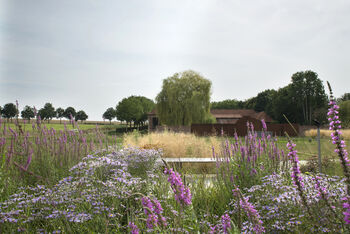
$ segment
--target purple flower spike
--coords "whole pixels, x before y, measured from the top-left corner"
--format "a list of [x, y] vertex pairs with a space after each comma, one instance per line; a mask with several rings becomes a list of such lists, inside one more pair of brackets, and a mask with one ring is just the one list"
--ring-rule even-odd
[[265, 120], [263, 119], [261, 120], [263, 128], [265, 131], [267, 130], [267, 126]]
[[147, 197], [142, 197], [141, 200], [142, 204], [144, 208], [144, 212], [147, 217], [146, 223], [147, 227], [147, 228], [151, 229], [155, 226], [167, 226], [167, 224], [166, 220], [162, 215], [163, 209], [161, 206], [161, 205], [157, 199], [155, 199], [153, 200]]
[[234, 195], [238, 197], [240, 202], [240, 205], [247, 215], [253, 224], [253, 226], [254, 232], [259, 234], [265, 232], [265, 230], [263, 226], [263, 223], [260, 216], [258, 212], [253, 205], [249, 202], [249, 198], [244, 197], [242, 193], [240, 192], [239, 188], [235, 188], [237, 189], [232, 190]]
[[137, 226], [137, 224], [136, 226], [133, 222], [129, 222], [129, 227], [131, 230], [131, 234], [139, 234], [139, 230]]
[[330, 85], [327, 81], [327, 83], [330, 93], [330, 98], [329, 107], [328, 111], [329, 129], [333, 131], [331, 135], [332, 139], [332, 143], [336, 146], [335, 152], [338, 154], [343, 170], [346, 179], [347, 189], [347, 196], [341, 200], [344, 200], [343, 207], [347, 211], [343, 212], [344, 216], [344, 221], [348, 224], [350, 224], [350, 206], [349, 202], [350, 198], [350, 179], [349, 164], [348, 153], [346, 149], [346, 144], [341, 138], [342, 133], [341, 130], [341, 122], [339, 119], [338, 111], [339, 107], [336, 102], [333, 96], [332, 90]]
[[292, 163], [292, 177], [294, 185], [295, 185], [298, 187], [300, 186], [301, 188], [304, 187], [304, 183], [302, 181], [302, 177], [299, 175], [301, 174], [299, 166], [299, 162], [297, 154], [297, 151], [293, 149], [295, 148], [293, 147], [297, 146], [289, 141], [287, 144], [287, 147], [289, 150], [288, 156], [290, 160]]
[[229, 232], [227, 231], [231, 229], [231, 220], [229, 215], [227, 214], [223, 215], [221, 217], [221, 222], [223, 229], [223, 231], [225, 234]]
[[169, 170], [166, 168], [164, 172], [165, 174], [169, 175], [168, 180], [170, 182], [173, 192], [174, 192], [176, 201], [180, 204], [180, 205], [185, 206], [191, 205], [192, 201], [191, 203], [192, 196], [190, 191], [188, 187], [185, 187], [182, 181], [181, 177], [179, 173], [174, 171], [173, 170], [172, 168]]
[[347, 210], [346, 211], [342, 213], [344, 214], [344, 220], [346, 224], [350, 224], [350, 210], [349, 197], [346, 197], [341, 200], [346, 201], [343, 204], [343, 208]]

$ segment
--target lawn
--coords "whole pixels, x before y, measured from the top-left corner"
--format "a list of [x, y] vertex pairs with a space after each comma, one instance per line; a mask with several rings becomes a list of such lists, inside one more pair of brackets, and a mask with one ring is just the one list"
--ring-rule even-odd
[[[72, 124], [66, 123], [61, 123], [63, 124], [57, 123], [45, 123], [46, 128], [50, 129], [52, 128], [56, 130], [57, 131], [63, 130], [66, 128], [69, 130], [75, 129], [79, 128], [81, 130], [85, 130], [92, 129], [96, 128], [96, 125], [90, 124], [78, 123], [78, 127], [77, 125], [73, 126]], [[23, 131], [27, 131], [32, 132], [33, 130], [33, 121], [30, 123], [20, 123], [21, 127]], [[17, 128], [14, 122], [3, 122], [2, 125], [4, 125], [13, 129]], [[115, 130], [116, 126], [114, 125], [98, 125], [100, 129], [107, 128], [105, 129], [114, 128]], [[35, 122], [34, 125], [35, 127]]]

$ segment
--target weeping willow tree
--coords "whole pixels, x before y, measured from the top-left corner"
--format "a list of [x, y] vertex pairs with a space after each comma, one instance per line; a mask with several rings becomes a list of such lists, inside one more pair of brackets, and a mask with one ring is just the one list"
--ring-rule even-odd
[[193, 123], [205, 123], [214, 122], [215, 120], [210, 113], [210, 105], [211, 81], [204, 78], [196, 72], [190, 70], [180, 73], [176, 73], [172, 76], [163, 80], [163, 85], [161, 91], [156, 98], [157, 105], [156, 106], [160, 123], [171, 126], [177, 126], [182, 125], [187, 126]]

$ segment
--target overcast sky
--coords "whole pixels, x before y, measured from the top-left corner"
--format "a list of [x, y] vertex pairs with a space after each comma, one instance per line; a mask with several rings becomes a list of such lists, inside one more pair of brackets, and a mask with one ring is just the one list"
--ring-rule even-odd
[[123, 98], [132, 95], [140, 95], [154, 99], [161, 89], [162, 80], [178, 72], [190, 69], [197, 71], [212, 82], [212, 101], [231, 99], [245, 100], [266, 89], [277, 89], [290, 83], [292, 74], [298, 71], [311, 70], [317, 72], [321, 81], [331, 81], [336, 97], [350, 91], [350, 0], [344, 0], [253, 0], [179, 0], [175, 1], [157, 0], [122, 1], [90, 0], [56, 0], [8, 1], [0, 0], [0, 105], [18, 100], [21, 110], [26, 104], [40, 108], [47, 102], [51, 102], [55, 108], [72, 106], [77, 110], [84, 110], [89, 116], [89, 120], [101, 120], [103, 112], [109, 107], [114, 107]]

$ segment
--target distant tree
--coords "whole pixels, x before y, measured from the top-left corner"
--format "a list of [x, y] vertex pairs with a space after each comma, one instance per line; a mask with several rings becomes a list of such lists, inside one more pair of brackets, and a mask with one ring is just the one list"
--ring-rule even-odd
[[350, 100], [348, 100], [340, 102], [339, 107], [339, 115], [340, 119], [345, 127], [350, 127]]
[[18, 114], [18, 111], [16, 105], [12, 103], [8, 103], [6, 104], [5, 104], [2, 110], [2, 115], [3, 117], [8, 119], [8, 120], [13, 118], [14, 117]]
[[22, 111], [21, 113], [21, 117], [24, 119], [28, 119], [26, 120], [30, 121], [30, 119], [35, 117], [34, 110], [35, 109], [29, 106], [27, 104]]
[[345, 93], [339, 98], [338, 99], [338, 103], [345, 101], [346, 101], [350, 100], [350, 93]]
[[74, 118], [76, 114], [76, 112], [74, 108], [72, 107], [67, 107], [64, 112], [63, 116], [67, 119], [69, 120], [72, 118], [70, 117]]
[[77, 112], [75, 117], [75, 121], [77, 121], [81, 120], [81, 122], [85, 121], [88, 117], [88, 115], [82, 110], [81, 110]]
[[258, 94], [256, 97], [256, 103], [254, 109], [254, 110], [258, 112], [265, 111], [266, 113], [270, 112], [272, 100], [274, 95], [277, 91], [272, 89], [268, 89], [264, 91], [259, 93]]
[[2, 107], [0, 105], [0, 118], [2, 115]]
[[103, 114], [103, 119], [108, 119], [110, 122], [111, 125], [112, 118], [113, 120], [116, 116], [116, 112], [114, 108], [112, 107], [108, 108]]
[[286, 116], [289, 121], [293, 123], [297, 123], [300, 118], [302, 118], [302, 114], [297, 108], [291, 89], [291, 85], [288, 85], [284, 87], [279, 89], [278, 90], [273, 96], [272, 101], [272, 108], [271, 113], [272, 113], [271, 117], [281, 123], [286, 123], [287, 121], [284, 116]]
[[318, 108], [314, 110], [312, 114], [312, 118], [313, 120], [317, 120], [318, 122], [322, 124], [326, 124], [328, 120], [327, 119], [327, 115], [328, 109], [325, 107], [320, 107], [322, 108]]
[[38, 113], [41, 118], [42, 119], [44, 120], [48, 120], [48, 122], [53, 118], [57, 115], [56, 114], [55, 109], [51, 103], [46, 103], [42, 109], [40, 109]]
[[122, 121], [126, 121], [130, 126], [131, 128], [131, 123], [136, 123], [142, 116], [143, 110], [142, 106], [140, 102], [137, 98], [133, 98], [136, 96], [130, 96], [130, 97], [122, 99], [122, 101], [120, 101], [116, 107], [116, 116], [118, 120]]
[[225, 100], [216, 102], [211, 102], [211, 109], [242, 109], [244, 108], [244, 104], [243, 101], [239, 101], [235, 99], [229, 99]]
[[193, 123], [202, 123], [208, 121], [210, 118], [210, 104], [211, 82], [203, 77], [199, 74], [190, 70], [179, 73], [175, 73], [173, 76], [163, 80], [162, 91], [156, 96], [156, 106], [159, 119], [161, 124], [172, 125], [190, 125]]
[[138, 100], [142, 108], [142, 110], [141, 117], [135, 121], [139, 124], [140, 124], [144, 125], [145, 123], [148, 119], [148, 113], [152, 111], [155, 107], [155, 103], [150, 99], [147, 98], [143, 96], [137, 96], [133, 98], [139, 99]]
[[257, 101], [257, 97], [254, 97], [250, 98], [244, 101], [244, 109], [255, 109], [255, 108]]
[[65, 110], [63, 108], [59, 107], [56, 109], [56, 118], [60, 119], [60, 123], [61, 125], [61, 120], [63, 116], [64, 118], [64, 112]]
[[309, 70], [308, 71], [304, 71], [293, 74], [291, 80], [292, 81], [291, 85], [291, 89], [292, 95], [295, 99], [295, 103], [300, 111], [302, 112], [303, 119], [300, 123], [312, 124], [312, 114], [316, 109], [323, 108], [327, 107], [327, 97], [325, 93], [324, 87], [321, 80], [318, 77], [317, 73]]

